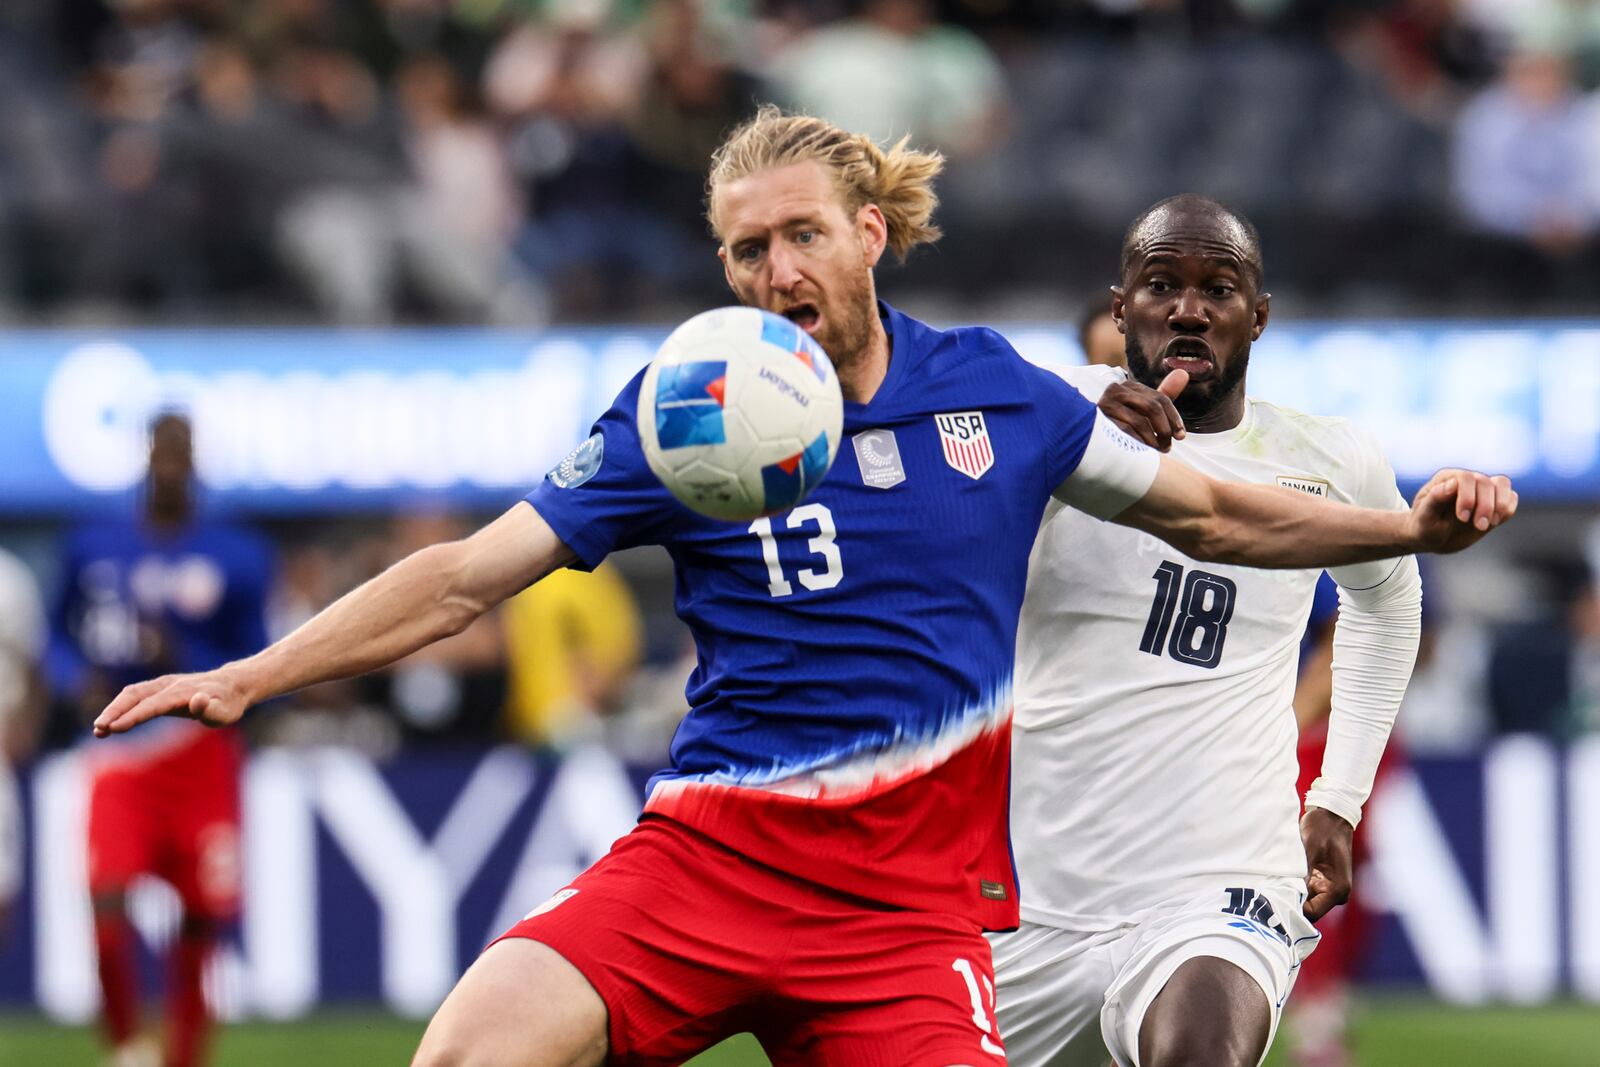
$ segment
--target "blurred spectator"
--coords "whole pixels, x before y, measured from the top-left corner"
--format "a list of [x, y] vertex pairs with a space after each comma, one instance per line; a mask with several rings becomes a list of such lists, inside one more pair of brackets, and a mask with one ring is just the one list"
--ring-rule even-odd
[[[424, 739], [486, 742], [497, 738], [499, 721], [507, 696], [506, 649], [499, 612], [491, 612], [476, 619], [466, 630], [427, 646], [370, 679], [370, 690], [392, 709], [408, 735]], [[470, 533], [470, 525], [457, 515], [415, 514], [396, 518], [385, 546], [385, 556], [377, 569], [381, 570], [428, 545], [458, 539]]]
[[1464, 90], [1482, 85], [1495, 71], [1492, 37], [1459, 0], [1399, 0], [1379, 5], [1348, 4], [1350, 15], [1339, 34], [1346, 52], [1379, 73], [1394, 98], [1414, 113], [1433, 119], [1448, 119]]
[[18, 558], [0, 549], [0, 939], [4, 938], [10, 919], [11, 904], [20, 889], [23, 869], [23, 829], [20, 796], [10, 767], [27, 752], [37, 731], [41, 692], [35, 667], [44, 647], [46, 623], [38, 586], [31, 572]]
[[1600, 703], [1600, 583], [1585, 565], [1558, 561], [1543, 568], [1554, 610], [1533, 621], [1506, 627], [1496, 635], [1489, 661], [1487, 687], [1494, 728], [1499, 733], [1534, 733], [1561, 740], [1596, 726], [1595, 709]]
[[507, 708], [510, 733], [527, 744], [560, 745], [598, 735], [601, 719], [620, 710], [640, 658], [642, 621], [632, 590], [612, 566], [601, 566], [590, 574], [563, 568], [506, 603], [504, 617], [511, 694]]
[[998, 62], [981, 40], [964, 30], [937, 24], [931, 0], [866, 0], [861, 15], [820, 29], [799, 40], [773, 60], [771, 87], [781, 101], [882, 141], [909, 136], [918, 143], [940, 148], [952, 157], [971, 156], [997, 143], [1005, 125], [1006, 109], [1004, 83]]
[[517, 243], [517, 256], [551, 289], [558, 308], [582, 315], [625, 313], [640, 297], [682, 280], [690, 258], [707, 254], [691, 235], [650, 209], [627, 125], [640, 106], [650, 69], [650, 57], [639, 39], [614, 29], [609, 0], [560, 0], [548, 6], [544, 21], [522, 23], [497, 45], [484, 71], [485, 94], [492, 112], [510, 128], [510, 156], [527, 192], [530, 220]]
[[1470, 101], [1457, 122], [1453, 182], [1467, 220], [1489, 232], [1524, 239], [1552, 254], [1572, 253], [1595, 229], [1600, 218], [1590, 198], [1594, 158], [1583, 107], [1565, 58], [1552, 53], [1520, 52], [1511, 57], [1501, 78]]
[[1079, 318], [1077, 336], [1087, 362], [1092, 365], [1127, 367], [1124, 337], [1117, 326], [1111, 312], [1108, 300], [1100, 300], [1089, 304]]

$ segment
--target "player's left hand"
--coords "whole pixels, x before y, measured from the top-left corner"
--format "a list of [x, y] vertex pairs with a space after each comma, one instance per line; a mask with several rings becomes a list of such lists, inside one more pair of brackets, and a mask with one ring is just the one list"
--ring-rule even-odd
[[1302, 908], [1307, 919], [1316, 922], [1335, 907], [1343, 904], [1349, 899], [1353, 880], [1353, 826], [1341, 817], [1324, 809], [1309, 807], [1301, 821], [1301, 833], [1308, 864], [1307, 887], [1309, 896]]
[[1173, 402], [1188, 384], [1188, 373], [1180, 369], [1170, 372], [1156, 390], [1132, 380], [1114, 383], [1104, 390], [1097, 405], [1100, 411], [1130, 435], [1161, 452], [1170, 451], [1172, 440], [1184, 438], [1186, 432], [1183, 422]]
[[1419, 551], [1446, 553], [1459, 551], [1478, 541], [1490, 530], [1513, 517], [1517, 509], [1518, 495], [1505, 475], [1490, 476], [1469, 470], [1447, 469], [1437, 472], [1415, 497], [1411, 514], [1412, 534]]

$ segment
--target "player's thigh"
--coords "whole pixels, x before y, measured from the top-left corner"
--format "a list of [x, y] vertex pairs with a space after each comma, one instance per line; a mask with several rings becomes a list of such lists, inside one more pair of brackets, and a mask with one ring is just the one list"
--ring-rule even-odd
[[1280, 888], [1255, 894], [1258, 902], [1245, 917], [1231, 903], [1240, 899], [1239, 890], [1219, 889], [1145, 921], [1108, 992], [1100, 1027], [1109, 1051], [1119, 1064], [1144, 1064], [1139, 1055], [1142, 1034], [1154, 1005], [1168, 992], [1168, 983], [1178, 980], [1157, 1016], [1161, 1035], [1173, 1033], [1176, 1025], [1223, 1024], [1250, 1048], [1258, 1043], [1260, 1021], [1266, 1019], [1266, 1036], [1256, 1060], [1261, 1059], [1275, 1034], [1283, 1006], [1298, 972], [1299, 963], [1316, 943], [1315, 929], [1299, 914], [1300, 897]]
[[135, 877], [156, 872], [162, 850], [160, 813], [145, 801], [145, 780], [136, 773], [119, 769], [95, 772], [90, 779], [87, 826], [87, 874], [91, 893], [96, 899], [117, 902]]
[[1019, 930], [990, 936], [995, 970], [997, 1020], [1010, 1063], [1016, 1067], [1104, 1067], [1108, 1057], [1100, 1031], [1100, 1014], [1114, 971], [1111, 954], [1121, 931], [1066, 931], [1025, 922]]
[[594, 1067], [604, 1062], [607, 1054], [607, 1011], [602, 999], [580, 971], [549, 946], [523, 938], [511, 938], [491, 944], [466, 972], [430, 1022], [413, 1063], [414, 1067]]
[[1188, 959], [1177, 968], [1145, 1012], [1138, 1031], [1139, 1062], [1142, 1067], [1172, 1067], [1193, 1062], [1196, 1050], [1205, 1050], [1206, 1063], [1221, 1067], [1253, 1067], [1264, 1058], [1273, 1030], [1273, 1008], [1258, 980], [1232, 961], [1215, 956], [1203, 955]]

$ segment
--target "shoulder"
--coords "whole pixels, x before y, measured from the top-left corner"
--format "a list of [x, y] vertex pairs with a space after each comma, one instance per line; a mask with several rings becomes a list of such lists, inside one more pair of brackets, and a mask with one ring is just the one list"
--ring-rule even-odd
[[1381, 454], [1375, 438], [1342, 416], [1313, 415], [1252, 397], [1249, 401], [1257, 429], [1267, 440], [1289, 447], [1304, 444], [1313, 444], [1318, 452], [1349, 460], [1360, 460], [1373, 453]]
[[1109, 386], [1128, 380], [1129, 376], [1125, 368], [1090, 364], [1081, 365], [1035, 364], [1041, 369], [1055, 375], [1073, 387], [1092, 403], [1096, 403]]
[[1284, 459], [1299, 459], [1315, 465], [1359, 502], [1373, 505], [1372, 493], [1386, 503], [1394, 493], [1394, 475], [1376, 435], [1343, 417], [1313, 415], [1252, 398], [1251, 402], [1258, 436], [1270, 452]]

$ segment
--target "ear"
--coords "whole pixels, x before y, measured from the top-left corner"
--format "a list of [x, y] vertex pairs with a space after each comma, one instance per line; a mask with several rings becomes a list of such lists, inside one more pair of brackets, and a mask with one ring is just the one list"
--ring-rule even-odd
[[1252, 333], [1252, 340], [1258, 339], [1267, 326], [1270, 315], [1270, 305], [1271, 293], [1264, 292], [1259, 295], [1256, 303]]
[[857, 232], [862, 244], [866, 264], [869, 269], [875, 267], [881, 259], [887, 245], [887, 223], [879, 207], [875, 204], [868, 203], [859, 209], [856, 218]]
[[724, 276], [730, 289], [738, 296], [738, 290], [734, 283], [729, 262], [728, 253], [726, 246], [719, 244], [717, 251], [718, 257], [724, 269]]
[[1114, 285], [1109, 288], [1112, 295], [1110, 308], [1114, 323], [1121, 334], [1126, 335], [1125, 309], [1124, 305], [1125, 295], [1123, 287]]

